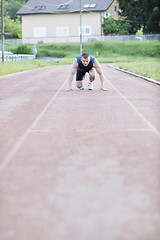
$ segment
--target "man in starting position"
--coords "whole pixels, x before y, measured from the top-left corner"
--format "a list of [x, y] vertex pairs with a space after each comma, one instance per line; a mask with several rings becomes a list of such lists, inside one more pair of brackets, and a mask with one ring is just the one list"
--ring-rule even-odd
[[68, 90], [72, 90], [72, 84], [73, 78], [76, 72], [76, 85], [79, 90], [83, 90], [84, 88], [84, 78], [86, 73], [88, 72], [89, 74], [88, 90], [93, 90], [93, 82], [95, 79], [95, 70], [99, 75], [101, 83], [101, 86], [100, 90], [106, 90], [104, 86], [104, 82], [105, 80], [104, 75], [99, 64], [98, 60], [86, 53], [85, 53], [81, 56], [77, 56], [73, 63], [72, 69], [68, 80], [68, 86], [69, 84]]

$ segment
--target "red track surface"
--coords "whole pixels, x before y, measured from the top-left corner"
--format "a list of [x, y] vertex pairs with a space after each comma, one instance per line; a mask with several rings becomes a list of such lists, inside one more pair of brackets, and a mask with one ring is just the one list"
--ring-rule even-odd
[[0, 106], [0, 240], [132, 240], [158, 240], [160, 235], [160, 117], [160, 87], [136, 77], [114, 70], [103, 63], [102, 67], [105, 75], [109, 79], [106, 83], [107, 92], [98, 91], [100, 84], [98, 76], [94, 84], [94, 91], [66, 91], [67, 85], [67, 79], [71, 66], [54, 66], [1, 77], [0, 82], [1, 90], [0, 97], [1, 101]]

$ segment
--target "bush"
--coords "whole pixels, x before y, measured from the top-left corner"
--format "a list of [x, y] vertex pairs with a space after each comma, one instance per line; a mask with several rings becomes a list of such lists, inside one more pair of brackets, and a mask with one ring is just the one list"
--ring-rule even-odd
[[70, 56], [72, 52], [74, 55], [76, 51], [77, 56], [79, 53], [79, 44], [38, 44], [37, 47], [37, 57], [61, 57], [59, 58]]
[[43, 50], [45, 49], [41, 50], [38, 50], [37, 57], [56, 57], [60, 58], [65, 57], [65, 53], [60, 51], [50, 51], [47, 49]]
[[15, 54], [32, 54], [32, 50], [28, 47], [25, 45], [21, 45], [19, 46], [15, 49], [14, 49], [11, 51]]

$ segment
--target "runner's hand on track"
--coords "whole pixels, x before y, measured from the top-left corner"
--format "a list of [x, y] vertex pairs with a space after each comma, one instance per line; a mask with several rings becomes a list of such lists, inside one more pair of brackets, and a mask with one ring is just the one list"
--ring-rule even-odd
[[70, 88], [66, 89], [66, 91], [75, 91], [71, 88], [72, 89], [68, 89]]
[[109, 89], [104, 88], [106, 87], [102, 87], [101, 86], [100, 91], [107, 91]]

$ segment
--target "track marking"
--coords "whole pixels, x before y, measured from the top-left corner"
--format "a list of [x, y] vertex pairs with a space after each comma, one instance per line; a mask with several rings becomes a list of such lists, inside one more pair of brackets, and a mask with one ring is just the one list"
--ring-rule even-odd
[[26, 130], [30, 133], [38, 133], [36, 132], [41, 133], [48, 133], [52, 131], [45, 129], [28, 129], [30, 130]]
[[31, 125], [20, 138], [18, 141], [6, 157], [2, 162], [0, 166], [0, 175], [3, 172], [11, 160], [12, 158], [18, 151], [28, 136], [33, 129], [34, 132], [34, 129], [37, 124], [42, 117], [50, 106], [54, 101], [66, 83], [67, 81], [66, 79], [65, 81], [58, 90], [53, 96], [46, 106], [44, 108], [40, 113], [33, 123]]
[[153, 131], [153, 129], [147, 128], [130, 128], [132, 129], [127, 129], [127, 131]]
[[108, 82], [110, 85], [122, 98], [134, 111], [136, 114], [137, 112], [137, 116], [138, 114], [140, 118], [148, 125], [149, 129], [152, 129], [153, 131], [157, 136], [158, 137], [160, 138], [160, 132], [155, 128], [156, 127], [151, 124], [153, 123], [150, 123], [146, 117], [133, 105], [121, 92], [108, 80]]
[[146, 107], [139, 107], [136, 109], [141, 110], [147, 110], [151, 108]]

